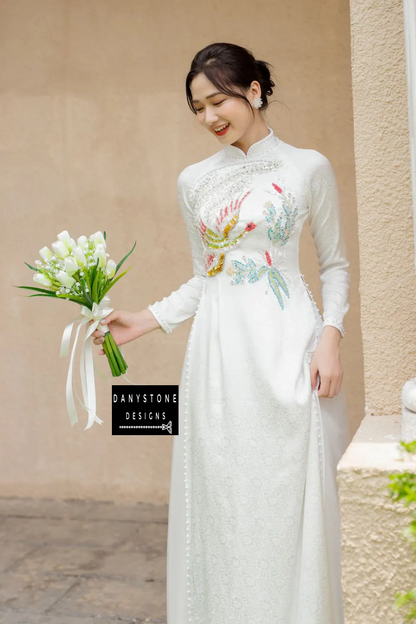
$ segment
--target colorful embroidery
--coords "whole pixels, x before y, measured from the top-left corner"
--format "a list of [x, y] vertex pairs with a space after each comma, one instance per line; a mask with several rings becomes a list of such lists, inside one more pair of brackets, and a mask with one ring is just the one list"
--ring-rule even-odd
[[[230, 233], [237, 223], [240, 215], [241, 204], [251, 191], [249, 191], [239, 200], [231, 201], [230, 205], [221, 210], [219, 216], [216, 217], [216, 224], [215, 228], [217, 233], [210, 229], [200, 218], [199, 230], [203, 243], [207, 248], [214, 250], [221, 250], [227, 251], [237, 245], [245, 235], [257, 226], [252, 222], [248, 223], [243, 232], [234, 238], [228, 238]], [[220, 253], [219, 259], [217, 253], [211, 253], [204, 256], [206, 272], [208, 276], [213, 276], [222, 271], [224, 265], [225, 253]], [[218, 262], [211, 268], [210, 268], [214, 261]]]
[[263, 265], [257, 268], [256, 262], [251, 258], [243, 257], [246, 263], [233, 259], [227, 269], [227, 273], [234, 276], [230, 283], [233, 285], [245, 283], [246, 278], [249, 283], [253, 283], [259, 281], [263, 276], [267, 274], [269, 283], [274, 293], [277, 298], [282, 309], [284, 309], [284, 303], [281, 291], [290, 299], [289, 289], [281, 273], [274, 267], [272, 267], [272, 263], [270, 255], [267, 250], [265, 253], [268, 266]]
[[[283, 246], [287, 243], [294, 228], [298, 212], [297, 208], [294, 205], [294, 199], [289, 192], [287, 196], [278, 185], [272, 182], [272, 185], [282, 197], [282, 206], [284, 213], [277, 216], [277, 212], [275, 207], [271, 201], [265, 202], [265, 209], [263, 213], [267, 222], [269, 223], [268, 234], [270, 240], [275, 244], [279, 246]], [[285, 217], [284, 225], [282, 222]]]
[[[243, 284], [247, 278], [248, 283], [253, 283], [258, 281], [267, 273], [270, 286], [277, 299], [282, 309], [284, 309], [284, 303], [282, 292], [290, 299], [289, 289], [284, 278], [277, 268], [273, 267], [271, 257], [268, 251], [265, 251], [267, 266], [265, 265], [258, 267], [253, 259], [243, 256], [246, 263], [236, 260], [232, 260], [226, 272], [234, 277], [230, 284]], [[282, 247], [287, 243], [294, 228], [298, 214], [297, 208], [294, 204], [294, 199], [290, 193], [286, 195], [277, 184], [272, 183], [273, 188], [282, 196], [282, 202], [283, 214], [277, 214], [277, 211], [272, 201], [266, 201], [263, 213], [269, 226], [268, 231], [268, 236], [274, 246]]]

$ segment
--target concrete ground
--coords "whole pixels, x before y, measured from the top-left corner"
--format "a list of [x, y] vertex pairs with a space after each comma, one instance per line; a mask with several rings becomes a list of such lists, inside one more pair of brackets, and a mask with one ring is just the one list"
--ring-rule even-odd
[[166, 550], [168, 507], [143, 504], [124, 506], [98, 502], [41, 500], [8, 498], [0, 498], [0, 624], [113, 624], [117, 622], [144, 624], [166, 624]]

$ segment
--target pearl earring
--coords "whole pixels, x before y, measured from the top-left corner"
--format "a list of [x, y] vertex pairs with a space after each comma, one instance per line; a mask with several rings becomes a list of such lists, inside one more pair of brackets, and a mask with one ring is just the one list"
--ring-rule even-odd
[[260, 108], [262, 106], [263, 102], [261, 97], [255, 97], [253, 101], [253, 107], [256, 108]]

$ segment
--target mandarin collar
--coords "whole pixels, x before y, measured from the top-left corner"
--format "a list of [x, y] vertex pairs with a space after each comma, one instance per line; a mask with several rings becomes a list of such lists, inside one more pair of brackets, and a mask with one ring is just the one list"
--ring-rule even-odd
[[271, 127], [267, 126], [269, 133], [266, 137], [252, 144], [249, 148], [247, 154], [241, 149], [231, 144], [225, 146], [223, 150], [225, 154], [234, 158], [244, 159], [248, 159], [254, 156], [260, 155], [273, 149], [279, 142], [279, 138], [275, 135], [273, 130]]

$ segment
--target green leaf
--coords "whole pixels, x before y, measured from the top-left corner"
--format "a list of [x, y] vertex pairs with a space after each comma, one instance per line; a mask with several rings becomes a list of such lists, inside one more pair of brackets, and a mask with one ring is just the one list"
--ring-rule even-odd
[[84, 279], [80, 277], [80, 282], [82, 290], [84, 295], [85, 301], [85, 305], [90, 309], [92, 309], [93, 302], [90, 295], [86, 290], [86, 283]]
[[97, 295], [98, 288], [99, 274], [99, 270], [96, 265], [95, 270], [94, 280], [92, 282], [92, 288], [91, 293], [92, 299], [94, 302], [98, 302]]
[[416, 440], [412, 441], [407, 443], [403, 441], [400, 442], [400, 444], [407, 452], [415, 454], [416, 452]]
[[63, 295], [58, 295], [57, 298], [62, 299], [67, 299], [80, 304], [88, 307], [87, 304], [87, 303], [83, 298], [68, 294], [61, 294]]
[[104, 297], [105, 294], [113, 287], [115, 283], [129, 271], [132, 267], [128, 267], [130, 268], [125, 271], [114, 280], [114, 279], [111, 281], [109, 283], [105, 288], [102, 296]]
[[85, 306], [86, 308], [87, 306], [90, 310], [91, 309], [89, 305], [84, 300], [71, 297], [68, 297], [68, 300]]
[[28, 296], [28, 298], [33, 297], [39, 297], [37, 296], [44, 297], [49, 297], [58, 298], [53, 292], [51, 295], [43, 294], [33, 294]]
[[100, 282], [98, 294], [98, 300], [101, 301], [103, 296], [103, 291], [107, 285], [108, 281], [108, 277], [106, 273], [102, 272], [101, 271], [100, 278]]
[[35, 272], [40, 272], [39, 269], [30, 265], [26, 262], [24, 260], [24, 264], [25, 264], [32, 270], [37, 271]]
[[95, 285], [97, 272], [98, 270], [99, 259], [98, 257], [96, 263], [94, 266], [91, 272], [91, 282], [90, 280], [91, 285], [90, 289], [91, 295], [93, 301], [97, 301], [94, 295], [94, 293], [96, 289], [96, 283]]
[[106, 233], [104, 230], [103, 235], [105, 242], [106, 240]]
[[51, 294], [55, 294], [54, 291], [39, 288], [35, 287], [21, 286], [16, 286], [12, 285], [15, 287], [25, 289], [29, 289], [35, 291]]
[[98, 272], [97, 280], [96, 297], [95, 301], [100, 301], [101, 288], [102, 274], [101, 268]]
[[116, 275], [119, 269], [127, 258], [133, 251], [136, 245], [137, 241], [136, 241], [133, 246], [129, 253], [118, 263], [115, 272]]

